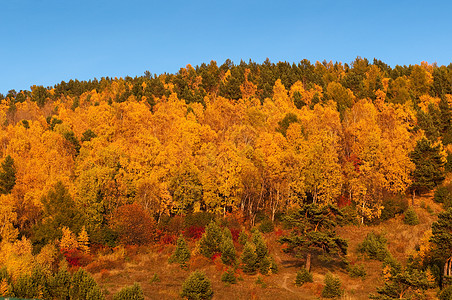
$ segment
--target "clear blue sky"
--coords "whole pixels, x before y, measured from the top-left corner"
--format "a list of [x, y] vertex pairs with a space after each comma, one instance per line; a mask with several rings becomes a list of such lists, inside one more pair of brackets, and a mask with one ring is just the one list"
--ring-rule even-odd
[[452, 62], [452, 3], [448, 1], [336, 1], [325, 0], [309, 1], [212, 1], [168, 1], [64, 0], [0, 0], [0, 35], [2, 42], [0, 49], [0, 93], [6, 94], [8, 90], [30, 89], [30, 85], [52, 86], [57, 83], [72, 79], [85, 80], [107, 76], [113, 77], [140, 76], [147, 70], [153, 73], [174, 73], [187, 64], [195, 65], [214, 60], [220, 65], [228, 58], [237, 63], [242, 59], [262, 63], [267, 57], [273, 62], [283, 61], [298, 62], [305, 58], [312, 62], [325, 60], [351, 62], [358, 56], [365, 57], [371, 60], [375, 57], [391, 65], [417, 64], [423, 61], [447, 65]]

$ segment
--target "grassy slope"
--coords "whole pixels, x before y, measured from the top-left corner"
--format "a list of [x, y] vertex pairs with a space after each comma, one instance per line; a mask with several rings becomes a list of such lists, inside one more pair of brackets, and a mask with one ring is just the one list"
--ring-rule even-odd
[[[364, 263], [367, 274], [366, 279], [351, 278], [346, 271], [336, 266], [329, 265], [314, 259], [312, 267], [314, 282], [298, 287], [294, 285], [296, 273], [303, 265], [303, 261], [282, 252], [277, 241], [278, 237], [273, 233], [265, 235], [271, 254], [277, 262], [279, 267], [279, 273], [262, 277], [266, 287], [255, 283], [259, 275], [242, 275], [243, 280], [234, 285], [226, 286], [221, 280], [221, 275], [225, 268], [218, 259], [213, 262], [200, 256], [193, 257], [190, 262], [190, 270], [181, 270], [176, 264], [168, 264], [167, 260], [175, 246], [147, 248], [130, 248], [123, 254], [106, 254], [102, 255], [103, 260], [88, 266], [88, 270], [94, 273], [95, 278], [104, 290], [108, 291], [108, 299], [121, 288], [134, 282], [140, 282], [147, 299], [171, 299], [178, 298], [182, 284], [185, 279], [192, 270], [199, 269], [203, 270], [211, 280], [214, 292], [214, 299], [318, 299], [323, 287], [323, 278], [327, 271], [331, 271], [340, 277], [345, 292], [344, 299], [368, 299], [369, 293], [375, 292], [377, 286], [382, 286], [381, 269], [381, 262], [366, 260], [359, 256], [356, 250], [357, 246], [369, 232], [373, 231], [385, 234], [389, 242], [389, 249], [393, 256], [402, 261], [412, 252], [426, 230], [430, 229], [435, 217], [419, 206], [422, 200], [436, 212], [440, 212], [441, 208], [431, 200], [431, 196], [418, 198], [415, 208], [420, 220], [420, 225], [410, 226], [403, 224], [403, 215], [375, 226], [349, 226], [338, 229], [339, 234], [349, 240], [349, 249], [348, 260], [353, 263]], [[159, 276], [160, 281], [150, 282], [155, 273]]]

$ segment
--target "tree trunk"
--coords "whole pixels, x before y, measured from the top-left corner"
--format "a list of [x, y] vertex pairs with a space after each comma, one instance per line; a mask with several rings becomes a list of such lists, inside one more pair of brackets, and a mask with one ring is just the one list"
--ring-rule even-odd
[[446, 262], [444, 266], [444, 277], [451, 276], [452, 274], [452, 258], [449, 258]]
[[413, 189], [412, 196], [412, 206], [414, 206], [415, 196], [415, 189]]
[[311, 262], [311, 254], [312, 253], [308, 252], [306, 258], [306, 265], [305, 267], [308, 272], [310, 272]]
[[361, 224], [364, 224], [364, 214], [365, 202], [363, 202], [362, 207], [362, 213], [361, 211], [362, 215], [361, 220]]

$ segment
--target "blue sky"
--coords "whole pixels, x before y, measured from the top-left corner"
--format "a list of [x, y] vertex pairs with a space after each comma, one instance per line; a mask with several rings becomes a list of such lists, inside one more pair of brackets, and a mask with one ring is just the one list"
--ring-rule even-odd
[[153, 73], [174, 73], [187, 64], [195, 65], [214, 60], [220, 65], [228, 58], [237, 63], [242, 59], [262, 63], [267, 57], [273, 62], [283, 61], [296, 62], [306, 58], [312, 62], [328, 60], [351, 63], [357, 56], [365, 57], [371, 60], [375, 57], [393, 66], [415, 64], [425, 61], [447, 65], [452, 62], [452, 20], [449, 16], [452, 8], [452, 1], [331, 1], [327, 0], [307, 1], [181, 1], [171, 0], [165, 1], [65, 0], [0, 0], [1, 23], [0, 34], [3, 43], [0, 48], [0, 93], [6, 94], [8, 90], [30, 89], [31, 85], [52, 86], [59, 82], [72, 79], [85, 80], [107, 76], [111, 77], [140, 76], [147, 70]]

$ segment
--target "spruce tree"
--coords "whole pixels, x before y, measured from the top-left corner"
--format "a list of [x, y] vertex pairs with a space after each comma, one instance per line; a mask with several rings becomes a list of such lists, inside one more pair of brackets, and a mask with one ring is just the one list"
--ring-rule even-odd
[[324, 281], [325, 285], [324, 288], [321, 293], [322, 297], [327, 298], [333, 298], [337, 297], [341, 295], [341, 284], [339, 278], [328, 272], [325, 277]]
[[301, 286], [305, 283], [309, 282], [313, 282], [313, 278], [311, 273], [309, 272], [304, 268], [297, 272], [295, 283], [297, 286]]
[[62, 266], [54, 276], [50, 280], [50, 290], [53, 297], [53, 298], [62, 299], [68, 299], [69, 295], [69, 292], [71, 284], [71, 275], [68, 271], [66, 266]]
[[242, 267], [244, 273], [253, 274], [255, 273], [258, 267], [258, 263], [257, 259], [256, 250], [253, 244], [249, 242], [247, 242], [244, 247], [241, 257]]
[[443, 212], [438, 215], [438, 220], [432, 224], [432, 235], [429, 241], [435, 245], [434, 250], [435, 256], [443, 262], [450, 257], [450, 255], [452, 252], [452, 208], [450, 208]]
[[191, 255], [186, 241], [182, 235], [180, 235], [177, 241], [177, 245], [175, 250], [169, 260], [170, 263], [179, 263], [180, 267], [182, 268], [186, 268]]
[[97, 286], [97, 284], [92, 276], [88, 272], [81, 268], [80, 268], [72, 275], [71, 285], [69, 293], [71, 299], [88, 299], [87, 296], [88, 293]]
[[1, 164], [0, 177], [0, 193], [2, 194], [6, 194], [10, 193], [13, 188], [14, 188], [16, 180], [16, 170], [14, 165], [14, 161], [10, 155], [7, 155], [4, 160]]
[[265, 258], [268, 254], [268, 250], [265, 242], [260, 232], [259, 231], [255, 231], [252, 236], [252, 240], [254, 244], [256, 249], [256, 253], [258, 261], [260, 261]]
[[244, 230], [242, 230], [239, 235], [238, 241], [241, 245], [245, 245], [248, 240], [248, 237]]
[[413, 181], [411, 187], [413, 194], [413, 199], [416, 192], [420, 193], [431, 190], [443, 182], [445, 178], [445, 172], [444, 168], [445, 164], [445, 159], [441, 152], [441, 145], [432, 145], [432, 142], [424, 138], [417, 142], [415, 149], [410, 154], [410, 159], [415, 165], [415, 170], [411, 174]]
[[408, 225], [415, 225], [419, 224], [419, 220], [417, 215], [413, 208], [411, 206], [410, 209], [409, 207], [405, 213], [404, 219], [404, 223]]
[[206, 228], [204, 233], [199, 241], [200, 251], [201, 254], [209, 258], [210, 258], [216, 253], [221, 252], [220, 246], [221, 246], [223, 238], [223, 234], [221, 229], [213, 220]]
[[232, 239], [228, 238], [225, 238], [222, 243], [221, 248], [222, 256], [221, 254], [221, 259], [224, 264], [229, 265], [233, 265], [236, 261], [236, 252]]

